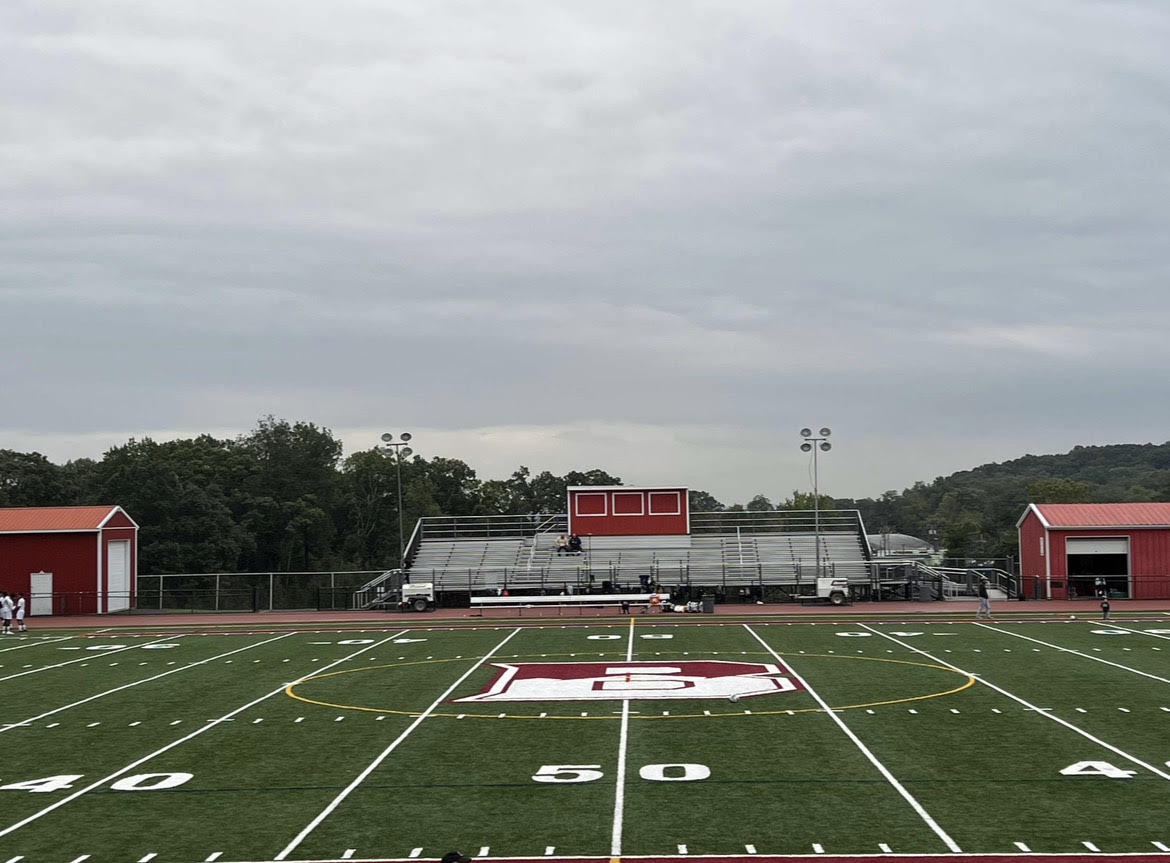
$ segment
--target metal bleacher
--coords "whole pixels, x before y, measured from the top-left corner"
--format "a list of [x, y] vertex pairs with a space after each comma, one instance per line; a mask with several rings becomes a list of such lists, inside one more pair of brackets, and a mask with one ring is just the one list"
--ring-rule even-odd
[[855, 584], [871, 584], [876, 572], [860, 513], [854, 510], [823, 510], [818, 513], [803, 511], [692, 513], [689, 536], [584, 536], [581, 554], [556, 553], [556, 537], [568, 531], [566, 515], [436, 517], [420, 519], [411, 544], [408, 571], [411, 581], [434, 581], [437, 590], [476, 593], [509, 590], [568, 593], [603, 588], [635, 588], [647, 583], [673, 587], [755, 588], [812, 584], [819, 573], [845, 577]]

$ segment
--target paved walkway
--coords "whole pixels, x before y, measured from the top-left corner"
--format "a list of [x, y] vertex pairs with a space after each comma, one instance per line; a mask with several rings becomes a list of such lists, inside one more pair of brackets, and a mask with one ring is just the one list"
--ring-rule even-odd
[[[313, 626], [334, 624], [417, 625], [435, 621], [524, 620], [618, 618], [613, 608], [563, 608], [536, 607], [521, 609], [486, 609], [483, 615], [465, 608], [448, 608], [425, 614], [375, 611], [279, 611], [252, 613], [157, 613], [43, 617], [29, 619], [30, 630], [82, 628], [94, 631], [114, 631], [127, 627], [140, 628], [242, 625], [261, 627], [277, 624], [302, 624]], [[716, 615], [669, 615], [683, 622], [703, 622], [720, 618], [771, 617], [790, 619], [924, 618], [956, 620], [973, 619], [976, 607], [974, 602], [954, 600], [943, 602], [867, 602], [835, 607], [778, 603], [762, 605], [732, 603], [716, 605]], [[1091, 600], [1005, 601], [993, 602], [993, 613], [998, 619], [1029, 618], [1066, 618], [1072, 614], [1088, 619], [1100, 617], [1096, 601]], [[1112, 600], [1112, 613], [1117, 619], [1137, 615], [1170, 617], [1170, 599], [1164, 600]]]

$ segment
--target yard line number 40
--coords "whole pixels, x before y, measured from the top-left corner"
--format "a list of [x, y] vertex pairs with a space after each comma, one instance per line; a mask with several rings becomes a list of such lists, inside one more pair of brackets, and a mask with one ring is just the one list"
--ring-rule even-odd
[[[110, 789], [116, 791], [142, 791], [163, 790], [177, 787], [184, 784], [193, 778], [193, 774], [178, 772], [139, 774], [121, 778], [110, 785]], [[72, 775], [59, 775], [11, 783], [0, 786], [0, 791], [23, 791], [35, 793], [46, 793], [72, 789], [74, 783], [82, 779], [85, 775], [76, 774]]]

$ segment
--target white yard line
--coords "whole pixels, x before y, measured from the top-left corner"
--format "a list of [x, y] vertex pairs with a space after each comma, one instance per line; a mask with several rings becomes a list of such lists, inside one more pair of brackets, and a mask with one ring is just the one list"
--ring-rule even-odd
[[[50, 813], [89, 792], [128, 773], [141, 765], [222, 724], [236, 715], [273, 696], [283, 692], [289, 684], [283, 685], [233, 710], [216, 720], [208, 721], [194, 731], [164, 746], [38, 811], [0, 830], [0, 837], [5, 836]], [[390, 641], [410, 630], [406, 629], [379, 642], [365, 646], [321, 668], [316, 668], [291, 682], [294, 684], [322, 673], [331, 668]]]
[[[611, 840], [611, 856], [617, 857], [622, 854], [622, 844], [624, 813], [625, 779], [630, 709], [630, 699], [625, 697], [622, 701], [622, 712], [620, 725], [618, 759], [616, 773], [615, 799]], [[628, 630], [627, 663], [632, 662], [634, 640], [634, 618], [630, 617]]]
[[0, 734], [15, 728], [33, 722], [66, 710], [115, 693], [205, 664], [244, 651], [288, 637], [291, 633], [285, 634], [198, 661], [193, 662], [147, 678], [131, 682], [34, 716], [16, 723], [0, 726]]
[[880, 773], [940, 839], [951, 852], [961, 853], [962, 849], [958, 845], [915, 798], [853, 732], [839, 716], [794, 668], [789, 660], [784, 659], [747, 624], [743, 624], [745, 630], [767, 650], [782, 666], [786, 666], [792, 675]]
[[1165, 640], [1170, 640], [1170, 636], [1164, 634], [1145, 631], [1138, 629], [1131, 629], [1117, 624], [1111, 621], [1102, 621], [1102, 625], [1115, 629], [1121, 630], [1132, 633]]
[[859, 623], [860, 627], [893, 642], [938, 664], [974, 678], [981, 684], [1022, 705], [1040, 716], [1057, 723], [1079, 735], [1127, 760], [1148, 770], [1161, 778], [1170, 781], [1170, 774], [1142, 760], [1099, 738], [1071, 723], [1053, 714], [1051, 710], [1043, 710], [1024, 699], [984, 679], [979, 675], [970, 672], [876, 629], [864, 623]]
[[1031, 637], [979, 623], [973, 625], [1002, 634], [1007, 635], [1051, 648], [1058, 651], [1071, 654], [1136, 674], [1161, 682], [1170, 684], [1170, 679], [1151, 674], [1137, 669], [1078, 651]]
[[522, 629], [516, 628], [499, 643], [477, 661], [436, 699], [412, 723], [339, 793], [326, 806], [282, 851], [273, 858], [276, 861], [284, 860], [303, 840], [353, 792], [412, 732], [472, 674]]
[[180, 635], [170, 635], [141, 644], [134, 644], [106, 651], [94, 651], [88, 655], [64, 662], [32, 669], [3, 677], [0, 677], [1, 682], [81, 662], [94, 661], [103, 657], [153, 644], [173, 641], [184, 636]]
[[17, 646], [0, 649], [0, 653], [24, 649], [32, 647], [55, 643], [72, 639], [76, 636], [67, 636], [32, 642]]

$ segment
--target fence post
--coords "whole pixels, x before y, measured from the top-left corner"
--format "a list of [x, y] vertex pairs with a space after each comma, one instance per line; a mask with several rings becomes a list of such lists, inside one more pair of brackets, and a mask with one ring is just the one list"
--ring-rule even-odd
[[274, 590], [274, 574], [270, 572], [269, 575], [269, 585], [268, 608], [269, 612], [273, 610]]
[[215, 577], [215, 597], [214, 610], [218, 612], [220, 609], [220, 580], [221, 576], [217, 573]]

